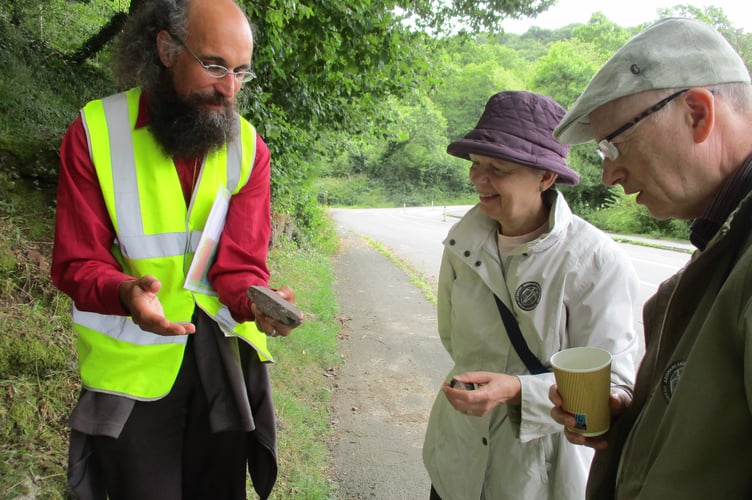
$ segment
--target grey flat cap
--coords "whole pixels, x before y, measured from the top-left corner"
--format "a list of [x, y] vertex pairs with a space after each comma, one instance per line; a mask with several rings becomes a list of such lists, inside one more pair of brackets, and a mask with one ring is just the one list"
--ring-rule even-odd
[[745, 63], [724, 37], [712, 27], [697, 20], [681, 18], [666, 18], [653, 24], [634, 37], [613, 55], [591, 80], [584, 91], [553, 132], [558, 141], [567, 144], [578, 144], [594, 139], [588, 116], [595, 109], [618, 98], [650, 90], [710, 85], [728, 83], [750, 82], [750, 75]]

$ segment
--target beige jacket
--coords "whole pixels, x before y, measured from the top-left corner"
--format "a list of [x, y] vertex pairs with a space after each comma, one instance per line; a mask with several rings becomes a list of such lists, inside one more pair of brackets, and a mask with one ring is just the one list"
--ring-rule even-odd
[[467, 371], [483, 370], [519, 375], [522, 386], [522, 405], [514, 406], [501, 405], [484, 417], [468, 416], [455, 411], [441, 391], [437, 396], [429, 420], [423, 451], [424, 463], [434, 486], [443, 500], [477, 499], [583, 499], [592, 450], [569, 444], [550, 415], [549, 387], [554, 383], [553, 373], [530, 375], [512, 347], [493, 298], [495, 292], [515, 314], [530, 350], [547, 366], [552, 354], [569, 346], [592, 345], [602, 347], [613, 353], [612, 383], [631, 386], [642, 351], [632, 324], [637, 297], [637, 278], [629, 260], [611, 238], [572, 214], [560, 192], [551, 194], [550, 232], [519, 248], [501, 265], [497, 243], [497, 223], [474, 208], [452, 228], [446, 240], [439, 279], [438, 324], [440, 337], [455, 364], [448, 376]]

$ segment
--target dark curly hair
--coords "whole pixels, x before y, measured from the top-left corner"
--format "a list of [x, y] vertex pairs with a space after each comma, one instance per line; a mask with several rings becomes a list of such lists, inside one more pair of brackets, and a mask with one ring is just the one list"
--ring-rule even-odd
[[[188, 11], [192, 0], [147, 0], [143, 6], [129, 17], [119, 38], [113, 54], [113, 71], [119, 86], [123, 89], [139, 86], [145, 89], [154, 89], [165, 77], [166, 70], [159, 57], [156, 41], [157, 34], [162, 30], [167, 30], [182, 39], [187, 38], [188, 24]], [[170, 40], [168, 50], [178, 53], [183, 49], [178, 42]]]

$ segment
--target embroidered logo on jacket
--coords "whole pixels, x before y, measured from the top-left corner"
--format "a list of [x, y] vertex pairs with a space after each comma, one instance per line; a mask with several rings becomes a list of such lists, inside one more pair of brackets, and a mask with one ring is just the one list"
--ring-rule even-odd
[[686, 362], [682, 360], [674, 363], [669, 366], [664, 373], [662, 379], [662, 389], [664, 397], [667, 403], [670, 402], [676, 387], [681, 377], [682, 372]]
[[515, 299], [517, 304], [522, 310], [529, 311], [533, 309], [539, 304], [541, 297], [541, 288], [539, 284], [535, 282], [525, 282], [518, 287], [515, 294]]

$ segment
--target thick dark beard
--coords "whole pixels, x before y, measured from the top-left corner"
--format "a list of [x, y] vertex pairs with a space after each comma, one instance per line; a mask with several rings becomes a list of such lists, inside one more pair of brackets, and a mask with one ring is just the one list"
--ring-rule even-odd
[[[167, 73], [160, 84], [149, 90], [150, 124], [152, 133], [167, 155], [177, 158], [197, 158], [214, 149], [218, 149], [238, 135], [239, 129], [239, 120], [233, 103], [220, 94], [203, 95], [193, 95], [188, 99], [184, 99], [177, 95]], [[202, 109], [200, 104], [223, 104], [224, 108], [220, 111]]]

